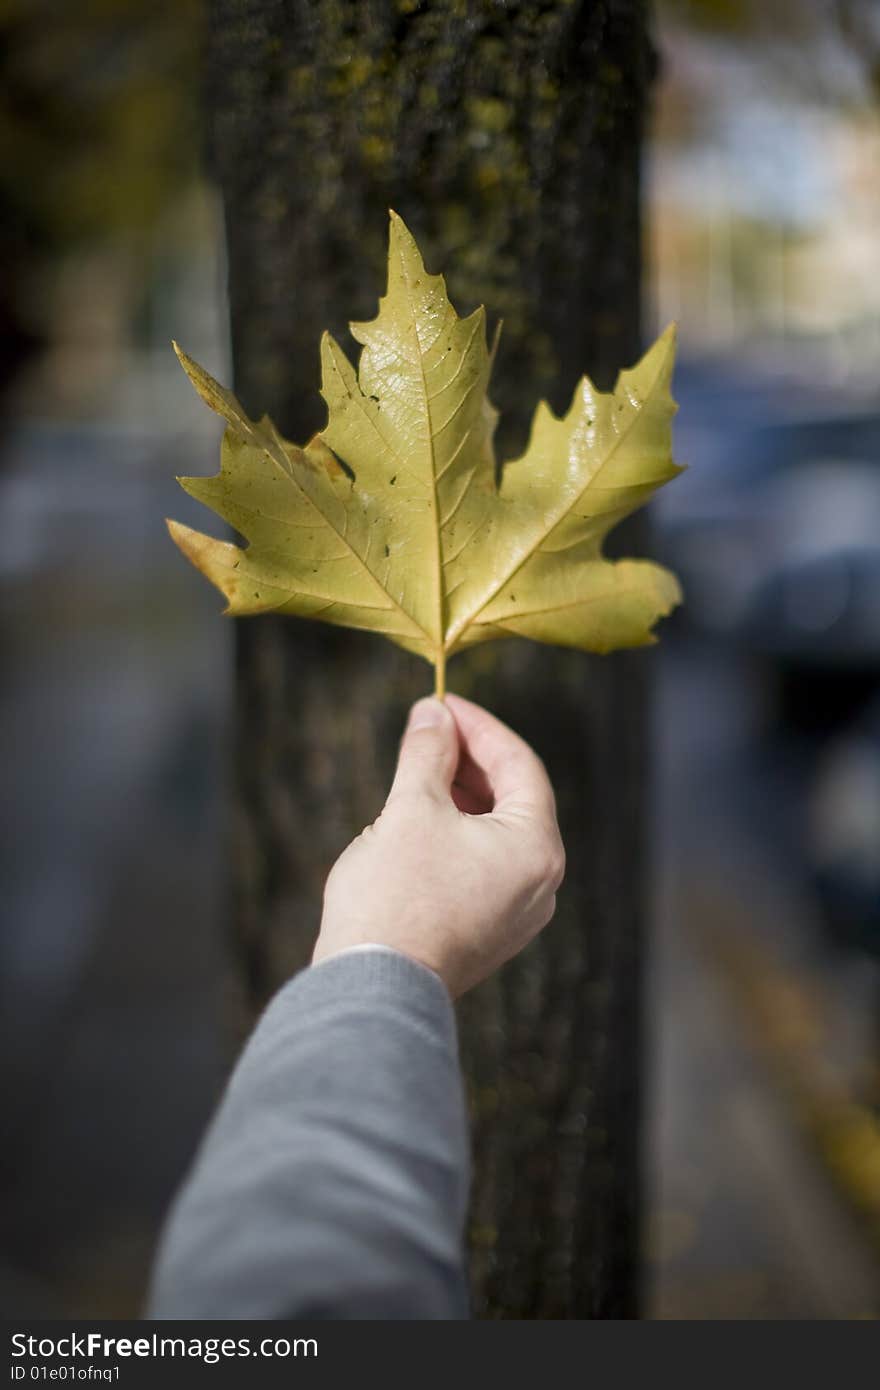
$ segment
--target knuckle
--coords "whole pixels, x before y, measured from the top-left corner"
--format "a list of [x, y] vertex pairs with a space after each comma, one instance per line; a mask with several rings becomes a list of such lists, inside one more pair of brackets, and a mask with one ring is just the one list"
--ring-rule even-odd
[[562, 883], [566, 867], [566, 854], [561, 838], [557, 835], [550, 846], [548, 862], [548, 876], [555, 892]]
[[539, 887], [550, 887], [554, 893], [561, 882], [565, 867], [565, 852], [558, 835], [548, 835], [536, 844], [530, 863], [531, 875]]
[[545, 761], [538, 755], [534, 753], [535, 767], [535, 772], [539, 781], [543, 783], [552, 801], [555, 803], [555, 797], [552, 782], [548, 768]]
[[538, 775], [547, 781], [548, 785], [550, 784], [550, 776], [545, 760], [537, 754], [535, 754], [536, 772], [537, 770]]

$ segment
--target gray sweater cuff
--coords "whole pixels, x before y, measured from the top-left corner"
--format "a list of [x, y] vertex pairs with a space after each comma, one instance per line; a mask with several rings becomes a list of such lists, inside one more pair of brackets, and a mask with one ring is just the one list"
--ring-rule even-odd
[[336, 1004], [348, 999], [364, 1003], [385, 1001], [398, 1006], [403, 1002], [418, 1022], [457, 1055], [457, 1036], [453, 1004], [446, 986], [435, 972], [402, 952], [376, 944], [342, 951], [302, 970], [282, 987], [267, 1006], [264, 1017], [276, 1012], [287, 1013], [293, 1003], [298, 1008], [320, 1007], [330, 996]]

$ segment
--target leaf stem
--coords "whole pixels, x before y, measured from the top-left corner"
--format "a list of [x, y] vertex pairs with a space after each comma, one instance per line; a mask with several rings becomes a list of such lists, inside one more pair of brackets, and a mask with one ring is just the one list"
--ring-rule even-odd
[[446, 692], [445, 681], [446, 654], [445, 649], [440, 648], [435, 659], [435, 696], [440, 699], [444, 698]]

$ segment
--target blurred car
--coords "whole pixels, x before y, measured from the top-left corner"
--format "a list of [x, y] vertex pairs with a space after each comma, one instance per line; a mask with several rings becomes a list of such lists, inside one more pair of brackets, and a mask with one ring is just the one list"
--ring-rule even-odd
[[880, 956], [880, 697], [847, 732], [831, 742], [820, 757], [809, 801], [808, 850], [812, 883], [827, 926], [836, 942]]
[[727, 395], [708, 393], [702, 384], [691, 404], [685, 377], [684, 410], [697, 416], [686, 423], [678, 453], [695, 468], [657, 504], [655, 516], [660, 551], [682, 578], [686, 599], [680, 621], [696, 634], [733, 643], [783, 661], [805, 660], [816, 666], [880, 665], [880, 415], [873, 413], [810, 415], [801, 402], [798, 415], [786, 419], [787, 400], [777, 401], [771, 392], [732, 386]]
[[705, 380], [689, 401], [685, 381], [681, 459], [696, 465], [659, 506], [657, 531], [662, 557], [681, 575], [686, 600], [677, 625], [681, 638], [696, 639], [715, 667], [722, 652], [742, 701], [763, 726], [764, 738], [752, 746], [750, 773], [755, 785], [788, 809], [775, 820], [792, 828], [790, 865], [807, 888], [835, 945], [880, 955], [880, 415], [866, 412], [845, 415], [831, 402], [796, 402], [735, 382], [707, 393]]

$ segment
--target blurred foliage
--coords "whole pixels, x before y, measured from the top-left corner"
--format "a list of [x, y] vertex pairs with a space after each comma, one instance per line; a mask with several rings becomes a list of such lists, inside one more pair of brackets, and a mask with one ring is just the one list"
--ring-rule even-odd
[[860, 54], [876, 96], [880, 100], [880, 8], [876, 4], [876, 0], [837, 0], [835, 10], [842, 35], [854, 51]]
[[179, 188], [194, 176], [199, 160], [199, 69], [203, 0], [18, 0], [0, 0], [0, 250], [5, 271], [0, 290], [0, 386], [5, 384], [29, 349], [41, 343], [43, 325], [33, 303], [32, 287], [47, 262], [89, 242], [138, 237], [157, 219]]
[[750, 42], [754, 45], [771, 46], [782, 44], [791, 44], [790, 59], [802, 59], [805, 72], [828, 59], [820, 52], [829, 39], [840, 42], [862, 69], [865, 78], [875, 93], [880, 94], [880, 7], [875, 0], [775, 0], [771, 6], [764, 0], [658, 0], [658, 8], [662, 21], [671, 21], [686, 29], [702, 31], [733, 42]]
[[877, 1071], [873, 1065], [852, 1084], [833, 1063], [833, 1022], [829, 1017], [821, 978], [782, 962], [754, 934], [711, 931], [705, 941], [718, 966], [718, 974], [741, 1007], [748, 1023], [750, 1044], [763, 1056], [789, 1107], [830, 1172], [839, 1191], [862, 1222], [865, 1234], [880, 1250], [880, 1100]]
[[660, 0], [660, 8], [664, 15], [676, 19], [689, 26], [711, 30], [724, 34], [741, 34], [750, 32], [754, 29], [757, 17], [756, 7], [747, 0]]

